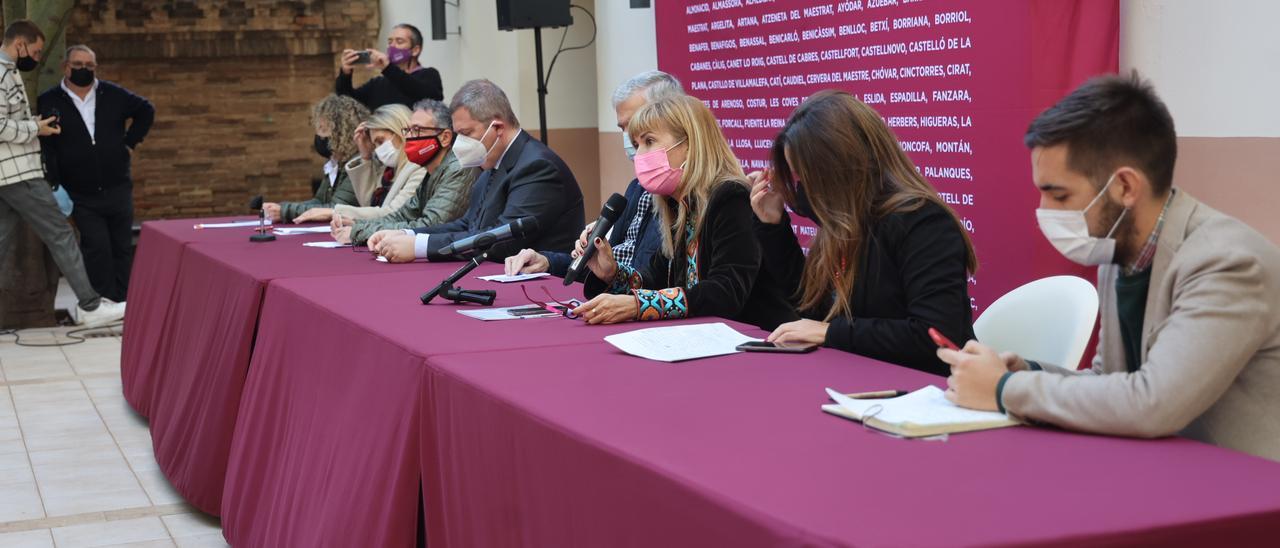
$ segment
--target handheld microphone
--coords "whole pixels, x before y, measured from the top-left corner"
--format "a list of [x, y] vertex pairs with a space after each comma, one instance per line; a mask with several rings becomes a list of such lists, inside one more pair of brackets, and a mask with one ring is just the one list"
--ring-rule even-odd
[[531, 216], [525, 216], [509, 224], [500, 226], [478, 234], [462, 239], [440, 249], [439, 253], [443, 255], [459, 255], [477, 251], [484, 251], [498, 243], [534, 235], [538, 230], [538, 223], [536, 218]]
[[628, 201], [622, 194], [614, 193], [603, 206], [601, 213], [588, 239], [583, 254], [572, 262], [563, 280], [563, 285], [567, 286], [576, 281], [587, 262], [596, 250], [594, 243], [596, 238], [604, 238], [627, 206]]
[[264, 199], [262, 195], [257, 195], [250, 200], [249, 208], [258, 210], [259, 220], [259, 226], [254, 234], [250, 236], [250, 241], [258, 243], [270, 241], [273, 241], [277, 238], [271, 233], [266, 231], [265, 220]]

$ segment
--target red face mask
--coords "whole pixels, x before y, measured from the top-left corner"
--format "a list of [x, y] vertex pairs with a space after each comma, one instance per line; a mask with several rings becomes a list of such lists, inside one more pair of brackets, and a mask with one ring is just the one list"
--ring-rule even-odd
[[432, 161], [435, 157], [443, 148], [438, 136], [407, 139], [404, 149], [405, 154], [410, 161], [421, 166], [425, 166]]

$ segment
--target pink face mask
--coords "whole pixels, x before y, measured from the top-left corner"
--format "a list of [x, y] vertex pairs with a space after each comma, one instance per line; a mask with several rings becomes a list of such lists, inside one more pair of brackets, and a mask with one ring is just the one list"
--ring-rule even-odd
[[636, 155], [634, 159], [634, 165], [639, 184], [647, 191], [655, 195], [670, 196], [674, 194], [677, 189], [683, 173], [683, 165], [679, 168], [672, 168], [669, 164], [668, 151], [684, 142], [683, 140], [665, 149], [654, 150], [641, 154]]

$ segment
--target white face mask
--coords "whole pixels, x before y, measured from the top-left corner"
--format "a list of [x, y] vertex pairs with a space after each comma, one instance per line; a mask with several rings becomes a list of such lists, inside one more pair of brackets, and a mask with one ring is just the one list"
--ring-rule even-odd
[[1090, 235], [1086, 216], [1086, 212], [1105, 195], [1107, 189], [1116, 177], [1114, 173], [1101, 191], [1084, 210], [1053, 210], [1040, 208], [1036, 210], [1038, 224], [1043, 234], [1056, 249], [1069, 260], [1085, 266], [1095, 266], [1113, 262], [1116, 242], [1112, 236], [1127, 212], [1127, 207], [1113, 225], [1105, 237], [1099, 238]]
[[[462, 134], [457, 135], [452, 149], [462, 168], [473, 168], [482, 166], [487, 155], [491, 149], [486, 149], [483, 144], [482, 141], [492, 128], [494, 122], [491, 122], [485, 132], [480, 139], [474, 139]], [[497, 146], [496, 140], [494, 146]]]
[[629, 135], [626, 131], [623, 131], [622, 136], [624, 150], [629, 160], [633, 161], [637, 153], [636, 149]]
[[400, 152], [395, 146], [392, 139], [387, 139], [375, 149], [374, 154], [383, 165], [389, 167], [397, 167], [397, 162]]

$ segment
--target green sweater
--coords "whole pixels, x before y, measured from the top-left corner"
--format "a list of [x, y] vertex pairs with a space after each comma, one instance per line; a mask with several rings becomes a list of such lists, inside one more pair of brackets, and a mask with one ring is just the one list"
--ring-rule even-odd
[[336, 181], [331, 185], [327, 183], [327, 174], [318, 187], [313, 198], [302, 202], [284, 202], [280, 203], [282, 222], [289, 223], [295, 218], [311, 208], [332, 208], [336, 204], [359, 205], [352, 183], [345, 170], [339, 165]]
[[350, 231], [353, 244], [363, 245], [372, 234], [381, 230], [412, 229], [445, 223], [461, 217], [468, 208], [472, 184], [480, 172], [479, 168], [462, 168], [450, 149], [441, 163], [418, 188], [414, 196], [398, 210], [377, 219], [357, 220]]

